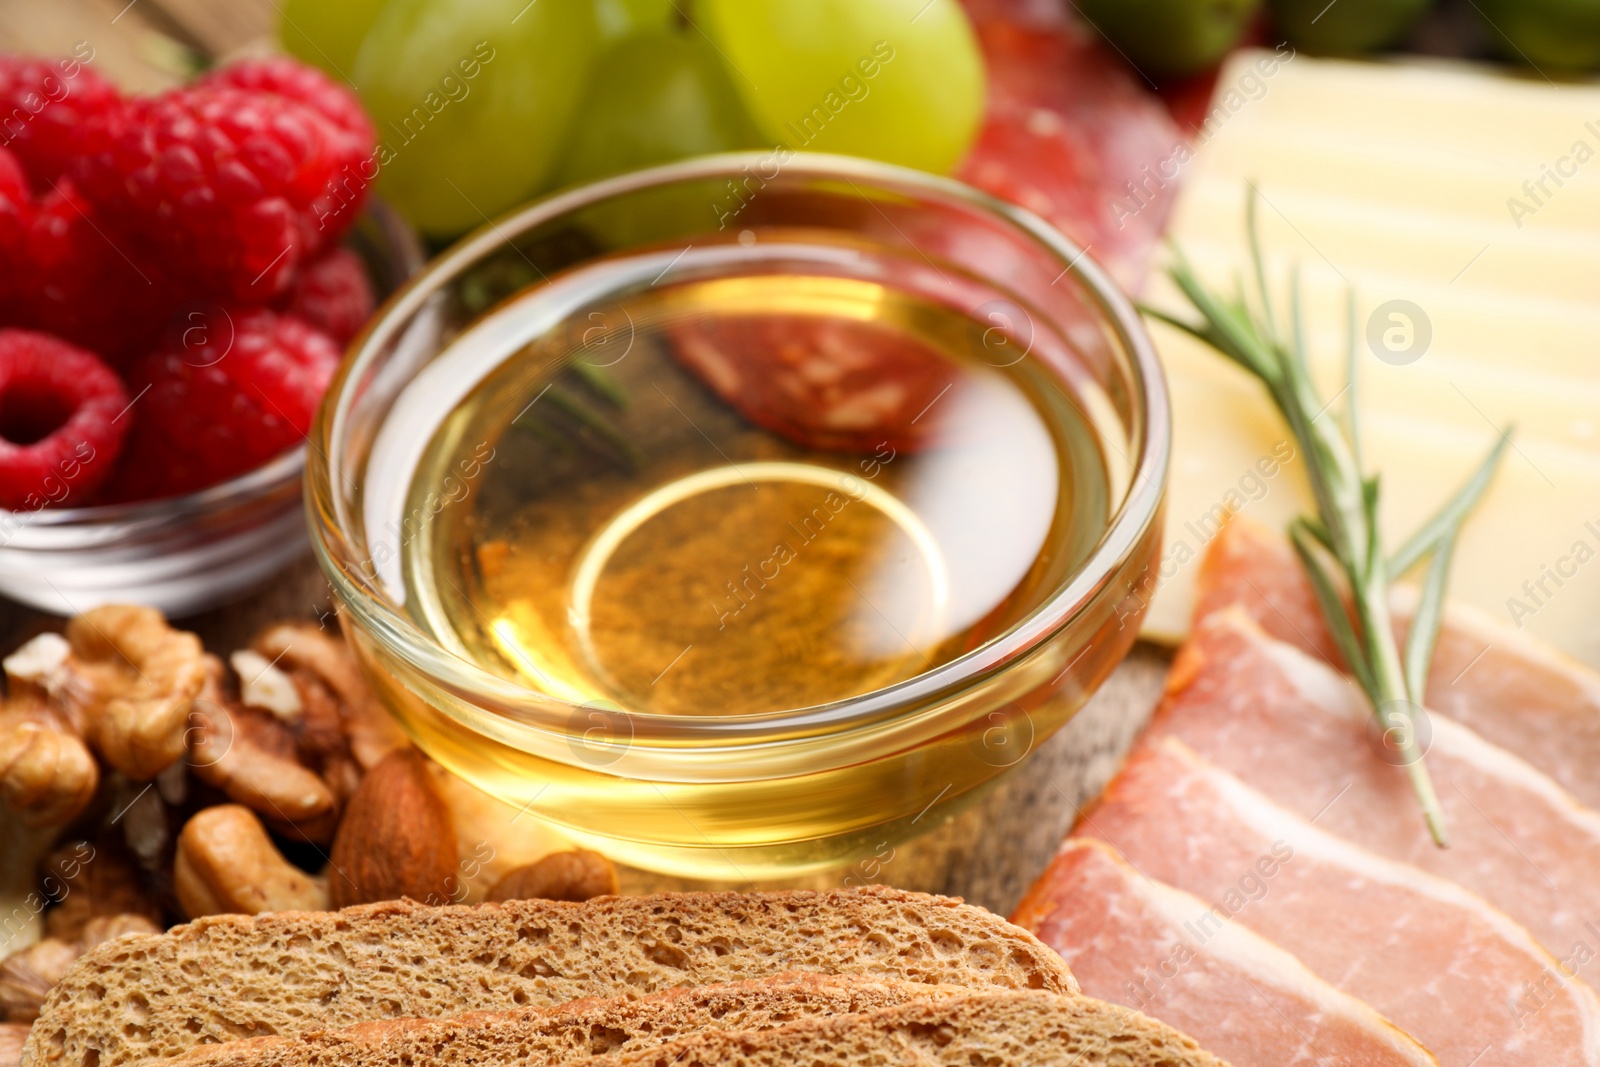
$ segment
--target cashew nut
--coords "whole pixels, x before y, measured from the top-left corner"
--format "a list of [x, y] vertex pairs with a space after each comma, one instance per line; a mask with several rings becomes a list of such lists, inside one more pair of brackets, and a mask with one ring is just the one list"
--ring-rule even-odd
[[255, 814], [243, 805], [231, 804], [204, 809], [191, 818], [180, 834], [174, 870], [174, 886], [182, 909], [190, 918], [223, 913], [255, 914], [288, 910], [324, 910], [329, 906], [326, 884], [292, 865], [279, 852]]
[[488, 899], [496, 902], [523, 899], [544, 899], [579, 902], [598, 896], [616, 894], [618, 890], [617, 874], [611, 862], [596, 852], [584, 849], [552, 853], [531, 864], [509, 871], [491, 890]]

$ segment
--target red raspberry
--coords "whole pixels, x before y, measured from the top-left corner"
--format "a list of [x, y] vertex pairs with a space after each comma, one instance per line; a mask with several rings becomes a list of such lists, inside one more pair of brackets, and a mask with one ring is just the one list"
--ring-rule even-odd
[[28, 219], [31, 212], [31, 197], [24, 172], [13, 154], [4, 148], [0, 148], [0, 286], [6, 293], [15, 293], [25, 275], [25, 244]]
[[15, 329], [0, 329], [0, 466], [0, 507], [12, 510], [33, 510], [54, 504], [84, 504], [112, 470], [128, 426], [128, 398], [118, 377], [94, 355], [47, 335]]
[[118, 367], [148, 350], [159, 339], [166, 317], [177, 301], [171, 281], [129, 241], [116, 235], [114, 230], [78, 192], [71, 180], [63, 178], [38, 202], [27, 221], [23, 258], [10, 318], [23, 325], [45, 331], [91, 350]]
[[285, 307], [286, 311], [323, 331], [341, 345], [347, 344], [360, 330], [372, 313], [375, 305], [375, 295], [365, 267], [360, 257], [347, 248], [339, 247], [331, 250], [305, 268], [291, 290]]
[[32, 199], [26, 175], [15, 154], [4, 148], [0, 148], [0, 203], [11, 205], [18, 212]]
[[295, 318], [260, 309], [220, 310], [177, 334], [140, 362], [130, 377], [137, 419], [113, 492], [118, 499], [131, 500], [174, 495], [206, 488], [247, 472], [300, 443], [309, 430], [317, 406], [340, 360], [338, 345], [322, 333]]
[[242, 60], [214, 70], [199, 80], [198, 85], [223, 86], [286, 97], [308, 106], [353, 136], [370, 150], [376, 140], [373, 126], [356, 97], [347, 87], [332, 80], [320, 70], [285, 56], [275, 56]]
[[372, 148], [305, 105], [283, 96], [219, 86], [200, 86], [132, 102], [97, 127], [81, 166], [87, 193], [124, 234], [147, 243], [162, 265], [206, 294], [263, 304], [287, 289], [298, 266], [335, 241], [354, 219], [366, 191], [358, 173]]
[[80, 151], [87, 126], [120, 109], [122, 101], [115, 89], [78, 58], [48, 60], [35, 57], [0, 55], [0, 141], [17, 155], [38, 191], [46, 191], [52, 183], [71, 170]]

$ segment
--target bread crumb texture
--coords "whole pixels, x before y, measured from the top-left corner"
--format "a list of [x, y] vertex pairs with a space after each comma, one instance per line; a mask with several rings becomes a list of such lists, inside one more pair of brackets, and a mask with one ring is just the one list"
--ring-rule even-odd
[[1027, 932], [986, 911], [952, 899], [876, 887], [819, 892], [699, 893], [599, 898], [581, 903], [529, 900], [465, 907], [426, 907], [405, 900], [328, 912], [209, 917], [156, 935], [110, 941], [82, 957], [49, 994], [25, 1047], [26, 1067], [120, 1067], [143, 1059], [172, 1059], [205, 1044], [339, 1029], [374, 1020], [439, 1018], [467, 1013], [553, 1006], [585, 998], [639, 997], [678, 987], [745, 981], [795, 971], [884, 977], [917, 983], [1074, 993], [1077, 987], [1061, 957]]
[[915, 1002], [863, 1014], [804, 1020], [769, 1030], [748, 1032], [709, 1032], [650, 1048], [578, 1061], [586, 1067], [1005, 1067], [1228, 1067], [1186, 1036], [1135, 1011], [1089, 998], [1034, 991], [971, 992], [930, 1002]]
[[968, 992], [960, 987], [849, 976], [790, 973], [768, 979], [673, 990], [636, 999], [588, 999], [550, 1008], [500, 1012], [477, 1012], [442, 1020], [388, 1020], [360, 1024], [345, 1030], [200, 1046], [174, 1062], [174, 1067], [409, 1067], [422, 1062], [431, 1067], [539, 1067], [591, 1056], [646, 1048], [711, 1030], [751, 1031], [776, 1027], [805, 1018], [858, 1014], [919, 1000], [930, 1000]]

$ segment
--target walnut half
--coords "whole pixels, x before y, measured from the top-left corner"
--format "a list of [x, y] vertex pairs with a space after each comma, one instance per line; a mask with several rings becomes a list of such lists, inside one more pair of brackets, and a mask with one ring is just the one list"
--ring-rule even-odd
[[356, 792], [364, 774], [391, 752], [410, 744], [372, 694], [344, 643], [310, 624], [282, 623], [263, 631], [250, 648], [231, 655], [238, 685], [230, 686], [220, 660], [207, 655], [208, 680], [194, 718], [190, 763], [195, 775], [257, 813], [277, 833], [322, 844], [332, 841], [345, 807]]
[[37, 1018], [45, 998], [51, 989], [82, 954], [102, 943], [122, 936], [158, 933], [161, 928], [145, 916], [133, 914], [100, 917], [90, 921], [79, 938], [72, 940], [49, 937], [0, 961], [0, 1014], [10, 1023], [30, 1023]]
[[206, 680], [199, 637], [170, 627], [160, 613], [147, 607], [108, 605], [85, 612], [67, 623], [66, 636], [72, 650], [60, 695], [84, 724], [87, 738], [109, 766], [136, 781], [148, 781], [185, 754], [187, 717]]
[[170, 627], [160, 613], [148, 608], [112, 605], [94, 609], [68, 622], [66, 636], [41, 634], [4, 659], [8, 693], [0, 714], [0, 799], [21, 818], [34, 826], [58, 826], [80, 815], [94, 795], [101, 777], [92, 749], [108, 766], [135, 781], [148, 781], [179, 759], [186, 747], [186, 720], [204, 681], [199, 639]]

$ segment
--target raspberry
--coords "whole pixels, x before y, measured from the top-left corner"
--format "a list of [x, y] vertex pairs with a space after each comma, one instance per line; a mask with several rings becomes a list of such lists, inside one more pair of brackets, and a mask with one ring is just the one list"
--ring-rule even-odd
[[94, 355], [47, 335], [15, 329], [0, 329], [0, 464], [0, 507], [12, 510], [33, 510], [53, 504], [85, 504], [111, 471], [121, 449], [129, 420], [121, 417], [129, 402], [119, 378]]
[[28, 219], [31, 213], [31, 199], [25, 175], [14, 154], [0, 147], [0, 286], [6, 293], [14, 293], [25, 276], [25, 244]]
[[0, 56], [0, 140], [18, 156], [38, 192], [71, 171], [89, 125], [119, 110], [122, 104], [116, 89], [77, 59], [48, 60], [22, 56]]
[[375, 296], [363, 262], [355, 253], [343, 247], [331, 250], [305, 268], [291, 289], [285, 310], [323, 331], [341, 345], [347, 344], [359, 331], [371, 315], [375, 304]]
[[191, 325], [138, 363], [130, 378], [132, 390], [145, 390], [135, 405], [137, 420], [113, 492], [118, 499], [135, 500], [199, 490], [247, 472], [300, 443], [309, 430], [317, 406], [340, 360], [339, 348], [330, 338], [298, 319], [261, 309], [220, 309], [200, 325]]
[[26, 175], [15, 154], [4, 148], [0, 148], [0, 202], [11, 205], [19, 211], [28, 204], [31, 197]]
[[204, 85], [132, 102], [96, 127], [80, 167], [87, 193], [124, 235], [148, 246], [166, 269], [208, 295], [262, 304], [286, 290], [298, 266], [335, 241], [354, 219], [366, 189], [358, 173], [372, 148], [304, 104], [283, 96], [216, 85]]
[[207, 74], [196, 84], [222, 86], [285, 97], [308, 106], [370, 148], [376, 140], [373, 126], [353, 93], [344, 86], [335, 82], [321, 71], [288, 57], [266, 57], [238, 61]]
[[113, 230], [81, 196], [71, 180], [63, 178], [35, 207], [27, 221], [21, 269], [9, 318], [23, 325], [45, 331], [90, 350], [118, 367], [149, 349], [159, 337], [163, 323], [177, 300], [172, 284], [156, 266], [144, 259], [130, 242], [111, 236]]

